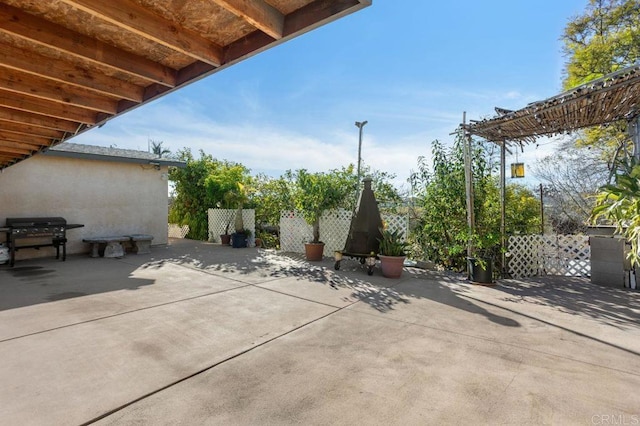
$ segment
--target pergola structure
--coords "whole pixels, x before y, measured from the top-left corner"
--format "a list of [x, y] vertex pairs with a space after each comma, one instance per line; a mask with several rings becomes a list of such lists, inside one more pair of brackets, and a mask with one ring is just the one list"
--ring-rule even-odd
[[23, 160], [123, 113], [274, 46], [370, 5], [370, 0], [34, 0], [0, 0], [0, 150], [0, 170]]
[[[531, 103], [524, 108], [514, 111], [496, 108], [497, 117], [462, 124], [467, 136], [476, 135], [501, 146], [501, 173], [500, 177], [502, 206], [501, 223], [502, 245], [505, 246], [505, 152], [509, 146], [526, 144], [535, 142], [538, 137], [568, 133], [581, 129], [626, 120], [630, 137], [634, 142], [634, 155], [640, 156], [640, 65], [635, 65], [610, 74], [545, 100]], [[468, 177], [467, 194], [469, 228], [475, 229], [473, 214], [473, 196]], [[468, 166], [468, 176], [472, 173]]]
[[631, 121], [640, 114], [640, 64], [611, 74], [545, 100], [531, 103], [525, 107], [513, 112], [496, 107], [497, 117], [472, 122], [464, 128], [469, 133], [497, 143], [530, 143], [542, 136], [550, 136], [622, 120]]

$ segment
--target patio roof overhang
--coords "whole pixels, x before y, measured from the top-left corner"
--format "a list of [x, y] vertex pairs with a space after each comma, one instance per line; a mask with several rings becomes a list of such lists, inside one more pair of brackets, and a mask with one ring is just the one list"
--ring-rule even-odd
[[3, 0], [0, 4], [0, 149], [0, 170], [12, 165], [89, 129], [103, 124], [112, 118], [304, 33], [370, 5], [372, 0], [184, 0], [180, 1], [148, 0], [48, 0], [39, 1]]
[[532, 143], [540, 136], [551, 136], [599, 125], [603, 125], [622, 120], [630, 120], [640, 115], [640, 64], [618, 71], [545, 100], [532, 103], [521, 109], [512, 111], [496, 108], [497, 117], [476, 121], [472, 120], [465, 128], [468, 133], [498, 143], [505, 141], [523, 144]]

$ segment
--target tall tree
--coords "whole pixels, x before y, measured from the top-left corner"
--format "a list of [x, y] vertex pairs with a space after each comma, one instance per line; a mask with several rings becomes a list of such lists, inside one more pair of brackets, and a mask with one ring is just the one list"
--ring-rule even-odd
[[169, 179], [174, 183], [174, 191], [176, 195], [169, 212], [169, 222], [184, 225], [189, 225], [190, 229], [186, 237], [205, 241], [208, 237], [208, 221], [207, 212], [208, 208], [225, 207], [236, 207], [242, 194], [238, 194], [238, 183], [243, 187], [249, 180], [249, 170], [243, 166], [235, 163], [217, 160], [210, 155], [200, 151], [200, 157], [195, 159], [190, 149], [186, 148], [178, 152], [178, 158], [186, 162], [186, 166], [182, 168], [170, 168]]
[[[563, 85], [567, 90], [628, 66], [636, 64], [640, 59], [640, 0], [590, 0], [584, 12], [568, 23], [563, 34], [564, 49], [567, 60]], [[577, 146], [596, 146], [602, 148], [603, 160], [610, 165], [611, 170], [615, 170], [620, 162], [625, 162], [628, 157], [630, 141], [625, 132], [627, 123], [616, 123], [604, 128], [594, 128], [583, 131], [577, 139]]]
[[[478, 249], [496, 250], [500, 240], [500, 195], [498, 179], [493, 175], [492, 144], [474, 141], [472, 152], [472, 161], [476, 231], [469, 235], [467, 220], [464, 155], [463, 150], [463, 139], [459, 136], [451, 148], [446, 148], [438, 141], [433, 141], [432, 150], [433, 157], [431, 167], [423, 157], [419, 159], [418, 172], [413, 173], [411, 179], [413, 191], [417, 200], [417, 222], [413, 234], [415, 256], [428, 259], [450, 268], [461, 269], [466, 263], [466, 252], [467, 242], [470, 237]], [[539, 203], [531, 191], [523, 187], [509, 185], [506, 192], [507, 205], [507, 234], [522, 234], [536, 232], [540, 229], [539, 210]]]
[[156, 155], [160, 158], [164, 157], [172, 153], [171, 152], [171, 151], [163, 146], [164, 142], [160, 141], [156, 142], [157, 141], [150, 140], [151, 144], [151, 152]]
[[565, 54], [568, 58], [564, 83], [565, 89], [569, 89], [579, 85], [601, 77], [616, 70], [635, 64], [640, 58], [640, 2], [636, 0], [590, 0], [583, 14], [576, 17], [567, 24], [563, 36]]
[[357, 181], [357, 176], [354, 172], [353, 165], [339, 169], [335, 169], [328, 172], [321, 172], [311, 173], [304, 169], [299, 169], [292, 175], [295, 182], [294, 197], [295, 206], [302, 214], [305, 219], [313, 228], [313, 243], [320, 243], [320, 218], [325, 211], [337, 208], [350, 206], [353, 201], [349, 199], [349, 195], [353, 193], [353, 189]]
[[288, 172], [279, 178], [275, 178], [262, 174], [257, 175], [254, 179], [254, 187], [253, 200], [255, 204], [256, 216], [256, 225], [259, 227], [272, 227], [279, 230], [279, 224], [282, 212], [294, 210], [295, 206], [293, 195], [295, 188], [295, 184], [292, 172]]

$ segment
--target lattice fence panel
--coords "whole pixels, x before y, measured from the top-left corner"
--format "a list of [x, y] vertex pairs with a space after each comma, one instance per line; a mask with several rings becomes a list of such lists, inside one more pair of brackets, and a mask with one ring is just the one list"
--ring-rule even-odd
[[[220, 242], [220, 235], [225, 233], [225, 232], [229, 223], [228, 229], [230, 234], [235, 231], [234, 223], [235, 221], [236, 209], [208, 209], [208, 229], [210, 241], [216, 242]], [[250, 230], [252, 234], [248, 242], [251, 247], [255, 244], [255, 209], [242, 209], [242, 215], [244, 228]]]
[[280, 225], [280, 250], [287, 252], [293, 252], [300, 253], [304, 252], [304, 243], [312, 240], [312, 228], [299, 213], [293, 211], [281, 212]]
[[[348, 234], [351, 221], [352, 212], [342, 209], [337, 209], [325, 213], [321, 219], [320, 224], [320, 236], [325, 245], [324, 255], [330, 255], [337, 250], [343, 250]], [[281, 213], [280, 228], [280, 238], [281, 250], [289, 252], [304, 253], [304, 243], [312, 240], [313, 236], [312, 227], [307, 224], [300, 213], [291, 211]], [[382, 215], [382, 219], [389, 230], [400, 230], [406, 238], [408, 231], [408, 217], [396, 215]]]
[[404, 239], [408, 238], [409, 221], [409, 217], [405, 215], [400, 215], [382, 214], [381, 216], [383, 223], [386, 228], [391, 231], [400, 231], [402, 234]]
[[320, 222], [320, 233], [321, 239], [325, 244], [325, 254], [331, 256], [332, 256], [335, 251], [344, 249], [350, 226], [352, 214], [351, 212], [343, 209], [337, 209], [324, 213]]
[[552, 235], [545, 237], [543, 252], [543, 273], [547, 275], [580, 276], [586, 276], [590, 274], [590, 247], [588, 241], [588, 236], [582, 235]]
[[542, 275], [587, 276], [590, 272], [590, 247], [588, 243], [588, 237], [583, 235], [527, 235], [523, 236], [513, 236], [509, 238], [508, 249], [510, 255], [508, 264], [509, 272], [514, 278], [521, 278]]
[[189, 226], [187, 225], [180, 226], [180, 225], [169, 223], [168, 226], [168, 237], [171, 238], [180, 238], [184, 239], [186, 235], [189, 231]]
[[509, 237], [508, 246], [508, 267], [510, 275], [516, 278], [520, 278], [536, 276], [539, 274], [541, 257], [539, 251], [542, 244], [542, 236], [538, 235], [524, 235], [522, 236], [515, 236]]

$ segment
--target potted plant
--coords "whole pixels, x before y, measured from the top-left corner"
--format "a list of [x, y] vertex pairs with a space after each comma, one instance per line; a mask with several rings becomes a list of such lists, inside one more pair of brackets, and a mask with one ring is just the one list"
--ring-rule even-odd
[[380, 252], [378, 256], [380, 260], [382, 273], [386, 278], [399, 278], [402, 273], [408, 245], [404, 240], [402, 233], [399, 230], [393, 231], [381, 229], [382, 238], [378, 239], [380, 243], [379, 248]]
[[220, 234], [220, 240], [222, 245], [230, 245], [231, 237], [229, 233], [229, 229], [231, 222], [232, 218], [231, 214], [227, 220], [226, 224], [225, 225], [225, 229], [224, 234]]
[[470, 281], [481, 284], [493, 284], [493, 266], [497, 252], [499, 251], [499, 236], [493, 233], [481, 233], [483, 234], [474, 233], [472, 236], [473, 256], [467, 257], [468, 277]]
[[231, 235], [233, 248], [243, 248], [247, 247], [247, 241], [251, 234], [250, 230], [244, 228], [243, 215], [243, 204], [247, 198], [245, 186], [239, 182], [237, 184], [238, 189], [236, 195], [237, 207], [234, 224], [235, 232]]
[[246, 248], [248, 244], [248, 240], [251, 235], [251, 231], [247, 229], [243, 229], [241, 230], [237, 230], [231, 235], [232, 245], [233, 248]]
[[296, 182], [295, 203], [297, 208], [302, 214], [307, 223], [313, 227], [313, 237], [312, 241], [305, 243], [305, 252], [307, 260], [312, 261], [318, 261], [323, 259], [324, 244], [320, 239], [320, 219], [325, 211], [339, 207], [347, 195], [350, 188], [343, 182], [341, 172], [325, 173], [308, 173], [306, 170], [302, 169], [296, 173]]
[[[205, 203], [209, 205], [215, 206], [220, 209], [238, 209], [241, 211], [243, 204], [248, 201], [248, 191], [246, 186], [251, 179], [247, 176], [248, 171], [242, 166], [229, 163], [225, 163], [215, 172], [210, 174], [205, 181], [206, 196]], [[232, 237], [229, 233], [229, 229], [234, 218], [232, 211], [225, 219], [224, 228], [224, 233], [220, 235], [220, 240], [223, 245], [228, 245]], [[241, 221], [236, 228], [237, 233], [243, 234], [244, 228]], [[235, 215], [236, 219], [242, 219], [241, 213]], [[240, 236], [237, 241], [241, 241]]]

